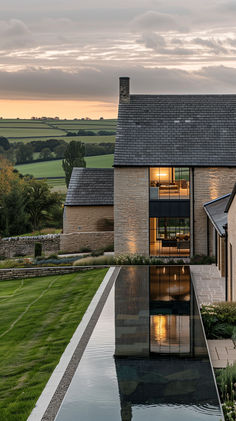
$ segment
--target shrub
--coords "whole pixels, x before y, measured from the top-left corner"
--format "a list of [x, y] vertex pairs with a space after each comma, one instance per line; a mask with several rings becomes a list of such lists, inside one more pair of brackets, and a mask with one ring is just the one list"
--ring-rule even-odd
[[111, 244], [105, 247], [104, 248], [104, 252], [113, 252], [114, 250], [114, 244]]
[[81, 247], [79, 250], [80, 253], [84, 253], [91, 252], [92, 251], [90, 247], [84, 246], [85, 247]]
[[215, 263], [215, 257], [211, 256], [201, 255], [196, 255], [190, 258], [190, 264], [211, 264]]
[[78, 260], [77, 259], [74, 263], [75, 266], [84, 266], [101, 265], [112, 265], [114, 264], [114, 260], [113, 256], [103, 256], [93, 257], [87, 256], [89, 257], [82, 258]]
[[208, 339], [223, 338], [230, 338], [235, 333], [234, 328], [236, 324], [236, 302], [223, 302], [215, 304], [207, 305], [202, 305], [201, 310], [202, 319], [204, 324], [206, 335]]
[[58, 255], [54, 253], [54, 254], [49, 255], [47, 258], [48, 259], [59, 259]]
[[37, 242], [35, 243], [34, 252], [34, 256], [35, 258], [42, 255], [42, 244]]
[[94, 250], [91, 254], [91, 256], [95, 257], [100, 256], [104, 254], [104, 249], [97, 249], [99, 250]]
[[236, 404], [235, 400], [236, 392], [236, 364], [228, 365], [225, 369], [221, 369], [216, 371], [216, 379], [222, 401], [224, 402], [222, 406], [224, 411], [225, 420], [228, 421], [236, 420]]

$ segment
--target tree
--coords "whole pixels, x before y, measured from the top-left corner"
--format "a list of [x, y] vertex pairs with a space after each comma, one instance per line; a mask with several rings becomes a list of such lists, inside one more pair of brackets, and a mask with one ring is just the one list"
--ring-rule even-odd
[[16, 153], [16, 159], [18, 164], [28, 162], [33, 160], [33, 149], [32, 145], [28, 144], [25, 144], [21, 143], [18, 147]]
[[52, 209], [56, 206], [61, 206], [61, 198], [59, 194], [51, 191], [46, 181], [40, 181], [33, 179], [27, 179], [25, 186], [25, 192], [26, 212], [28, 212], [30, 216], [30, 221], [32, 225], [34, 230], [39, 229], [41, 224], [47, 221], [50, 217], [50, 213]]
[[8, 193], [3, 195], [1, 202], [0, 217], [0, 222], [1, 234], [4, 236], [9, 236], [22, 234], [30, 230], [29, 215], [26, 213], [25, 208], [26, 207], [25, 200], [23, 192], [23, 187], [16, 178], [11, 184], [11, 189]]
[[49, 148], [45, 148], [43, 149], [42, 149], [39, 155], [39, 158], [42, 159], [47, 160], [53, 157], [51, 150]]
[[0, 145], [5, 151], [9, 149], [10, 148], [10, 144], [7, 138], [6, 138], [2, 136], [0, 136]]
[[62, 162], [62, 166], [65, 173], [67, 187], [68, 187], [70, 180], [73, 167], [86, 167], [86, 162], [84, 158], [85, 154], [85, 146], [82, 142], [78, 141], [71, 141], [67, 146], [64, 156], [65, 158]]
[[66, 144], [61, 144], [57, 146], [56, 146], [54, 150], [54, 151], [56, 158], [64, 158], [65, 151], [67, 146]]

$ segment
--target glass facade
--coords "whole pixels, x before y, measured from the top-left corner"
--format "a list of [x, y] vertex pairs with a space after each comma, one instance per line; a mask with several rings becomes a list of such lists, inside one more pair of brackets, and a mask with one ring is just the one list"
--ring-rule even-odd
[[190, 175], [189, 168], [175, 168], [171, 167], [167, 168], [161, 167], [154, 168], [150, 168], [150, 200], [171, 199], [189, 199], [189, 183]]
[[190, 218], [150, 218], [150, 254], [156, 256], [190, 256]]

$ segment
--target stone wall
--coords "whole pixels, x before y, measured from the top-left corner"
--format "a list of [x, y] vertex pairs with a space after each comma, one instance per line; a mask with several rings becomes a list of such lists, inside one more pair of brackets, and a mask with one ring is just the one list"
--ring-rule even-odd
[[149, 256], [149, 181], [148, 168], [115, 168], [114, 173], [114, 201], [115, 231], [115, 241], [114, 245], [116, 254], [132, 254], [136, 253]]
[[34, 247], [37, 242], [42, 244], [42, 250], [47, 256], [53, 253], [57, 253], [60, 249], [60, 234], [50, 235], [36, 236], [14, 237], [4, 238], [0, 240], [0, 256], [5, 256], [3, 257], [10, 258], [15, 256], [26, 255], [30, 255], [30, 256], [34, 255]]
[[236, 168], [195, 168], [194, 173], [194, 254], [207, 254], [207, 216], [203, 208], [203, 204], [231, 192], [233, 188], [236, 178]]
[[228, 214], [228, 285], [229, 297], [231, 300], [236, 301], [236, 195], [229, 209]]
[[[7, 280], [28, 278], [45, 276], [56, 275], [60, 275], [77, 272], [86, 270], [93, 269], [93, 267], [84, 267], [70, 266], [67, 266], [63, 267], [48, 267], [26, 268], [22, 268], [4, 269], [0, 269], [0, 281]], [[98, 267], [102, 267], [104, 266], [100, 266]]]
[[98, 224], [101, 219], [105, 219], [112, 220], [114, 219], [113, 206], [65, 206], [64, 212], [63, 229], [63, 233], [66, 234], [78, 232], [92, 232], [99, 231]]
[[112, 245], [114, 242], [114, 231], [106, 231], [102, 232], [75, 232], [68, 234], [61, 234], [61, 241], [60, 248], [62, 252], [69, 253], [78, 252], [81, 248], [88, 247], [92, 250], [100, 249]]

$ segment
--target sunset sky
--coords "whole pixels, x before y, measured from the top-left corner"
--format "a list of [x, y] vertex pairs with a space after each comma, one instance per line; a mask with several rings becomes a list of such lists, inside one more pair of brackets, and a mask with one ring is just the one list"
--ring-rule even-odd
[[0, 117], [26, 117], [46, 115], [70, 118], [90, 117], [95, 118], [103, 117], [116, 118], [118, 95], [118, 76], [131, 76], [131, 92], [136, 93], [236, 93], [236, 0], [122, 0], [115, 2], [104, 0], [87, 0], [83, 2], [76, 0], [8, 0], [0, 5]]

